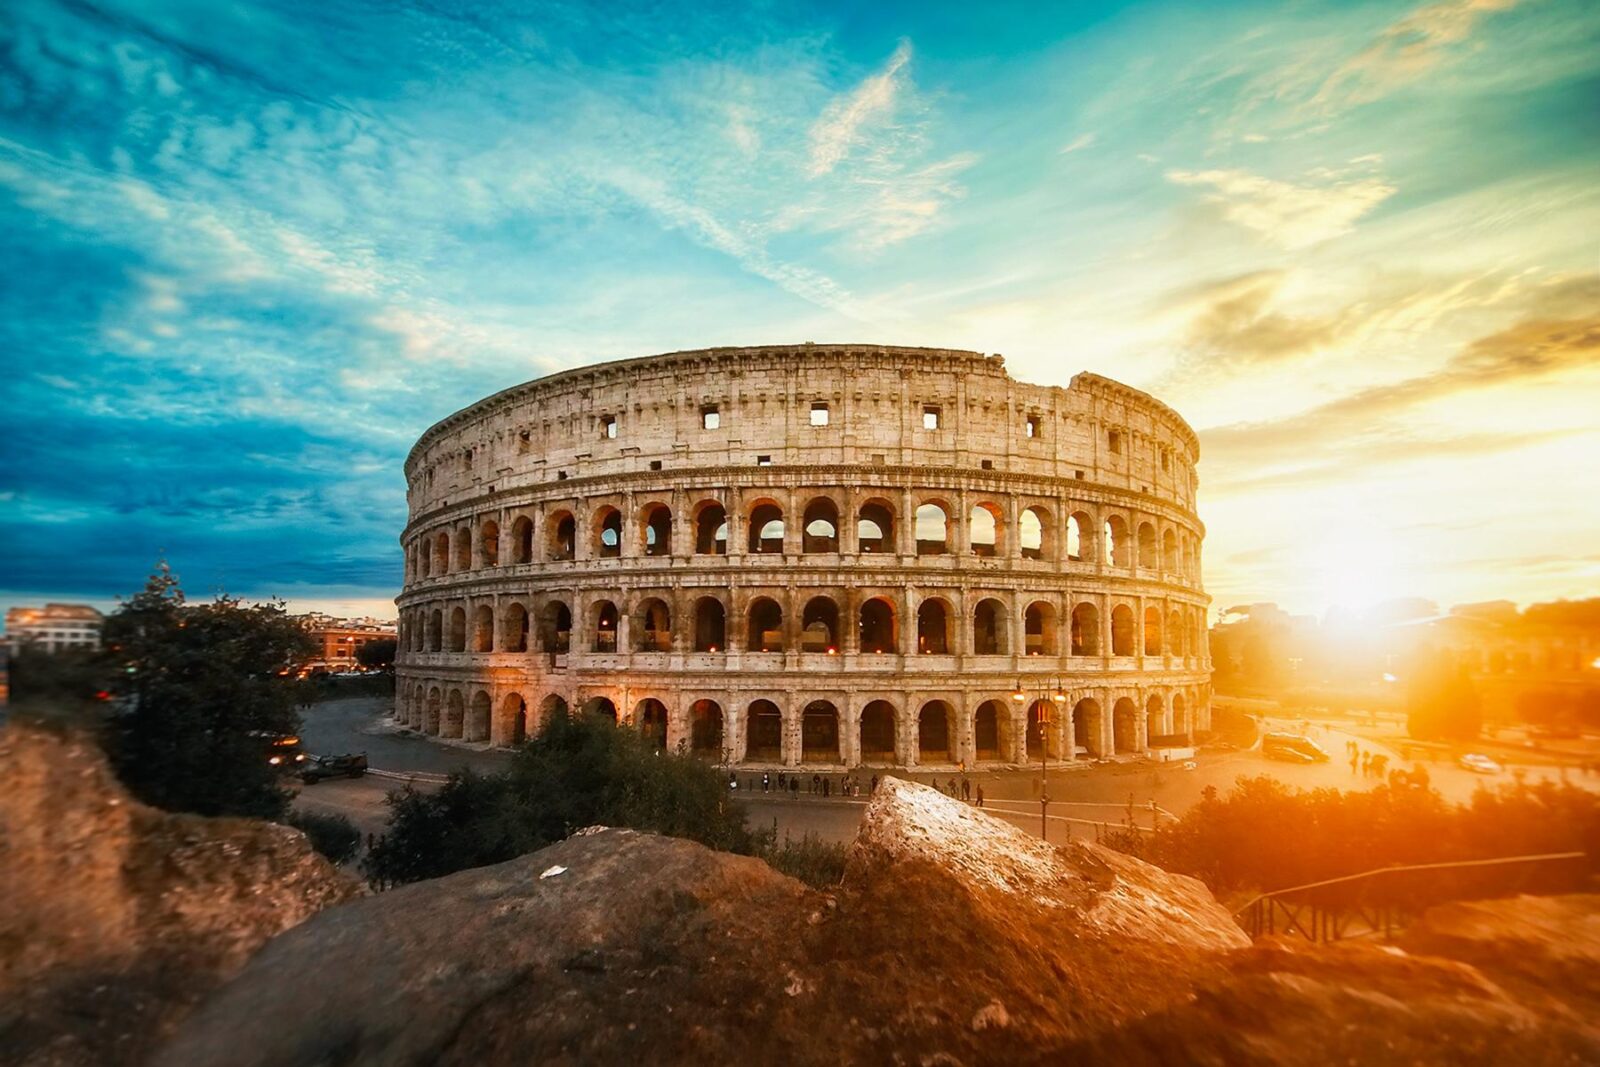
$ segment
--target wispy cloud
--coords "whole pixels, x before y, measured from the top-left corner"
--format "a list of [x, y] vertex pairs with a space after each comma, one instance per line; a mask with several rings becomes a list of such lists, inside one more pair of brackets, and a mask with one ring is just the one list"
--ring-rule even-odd
[[1095, 132], [1088, 132], [1079, 135], [1061, 149], [1059, 154], [1068, 154], [1090, 148], [1095, 142], [1097, 136]]
[[1167, 179], [1175, 184], [1209, 188], [1206, 199], [1219, 208], [1223, 217], [1260, 234], [1269, 241], [1286, 249], [1304, 248], [1349, 232], [1358, 220], [1395, 193], [1397, 188], [1378, 176], [1350, 176], [1330, 171], [1307, 176], [1313, 180], [1298, 184], [1269, 178], [1238, 169], [1196, 171], [1173, 169], [1166, 172]]
[[810, 159], [808, 172], [813, 178], [827, 174], [861, 143], [864, 134], [872, 124], [892, 115], [900, 85], [899, 75], [911, 60], [911, 47], [909, 41], [902, 41], [881, 71], [867, 78], [853, 90], [831, 101], [810, 131]]

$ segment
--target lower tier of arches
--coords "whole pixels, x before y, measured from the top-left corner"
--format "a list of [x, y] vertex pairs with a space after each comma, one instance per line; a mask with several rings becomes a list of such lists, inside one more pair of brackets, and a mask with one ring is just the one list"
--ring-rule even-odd
[[1192, 744], [1195, 732], [1210, 728], [1210, 686], [1203, 677], [1100, 681], [1019, 690], [986, 688], [724, 689], [664, 685], [579, 683], [563, 678], [482, 681], [404, 673], [398, 677], [395, 720], [428, 735], [501, 746], [512, 746], [537, 733], [553, 714], [598, 714], [644, 734], [658, 749], [692, 754], [717, 763], [759, 766], [976, 766], [1098, 759]]

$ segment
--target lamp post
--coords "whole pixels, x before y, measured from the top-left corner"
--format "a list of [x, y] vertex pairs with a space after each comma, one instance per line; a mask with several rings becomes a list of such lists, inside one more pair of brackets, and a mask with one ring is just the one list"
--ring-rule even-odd
[[[1039, 717], [1041, 765], [1040, 799], [1041, 807], [1041, 839], [1048, 842], [1048, 821], [1047, 811], [1050, 800], [1048, 793], [1049, 730], [1054, 721], [1052, 705], [1065, 705], [1066, 695], [1057, 678], [1053, 686], [1046, 684], [1041, 678], [1036, 690], [1039, 694]], [[1019, 677], [1012, 699], [1021, 706], [1027, 702], [1028, 693]]]

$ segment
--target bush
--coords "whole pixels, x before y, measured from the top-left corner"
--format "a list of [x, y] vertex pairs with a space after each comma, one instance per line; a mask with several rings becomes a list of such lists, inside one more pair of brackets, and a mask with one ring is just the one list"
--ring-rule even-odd
[[359, 849], [361, 841], [361, 833], [349, 819], [341, 815], [333, 815], [301, 811], [292, 811], [285, 820], [288, 825], [302, 832], [316, 851], [335, 864], [342, 864], [353, 858]]
[[694, 840], [716, 849], [752, 854], [760, 842], [746, 827], [744, 811], [729, 797], [725, 779], [717, 769], [692, 758], [655, 752], [641, 737], [599, 716], [553, 716], [540, 735], [520, 747], [508, 772], [492, 775], [458, 772], [437, 793], [427, 794], [408, 789], [390, 794], [391, 824], [364, 861], [366, 873], [375, 884], [400, 884], [500, 862], [562, 840], [576, 830], [591, 825], [619, 826]]
[[827, 841], [809, 831], [796, 841], [786, 834], [781, 845], [776, 844], [775, 824], [773, 830], [767, 833], [757, 845], [756, 854], [779, 872], [799, 880], [815, 888], [824, 889], [836, 886], [842, 881], [848, 849], [842, 844]]

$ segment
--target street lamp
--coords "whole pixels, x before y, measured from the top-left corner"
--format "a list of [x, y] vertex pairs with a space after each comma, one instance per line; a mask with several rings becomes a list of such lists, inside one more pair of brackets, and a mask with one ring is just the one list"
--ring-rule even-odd
[[[1041, 805], [1041, 838], [1048, 843], [1047, 809], [1050, 799], [1048, 793], [1048, 776], [1049, 730], [1054, 720], [1051, 703], [1064, 706], [1067, 697], [1057, 678], [1054, 685], [1048, 685], [1040, 678], [1037, 690], [1039, 694], [1039, 714], [1041, 765], [1040, 801]], [[1028, 694], [1019, 678], [1011, 699], [1020, 706], [1026, 703]]]

